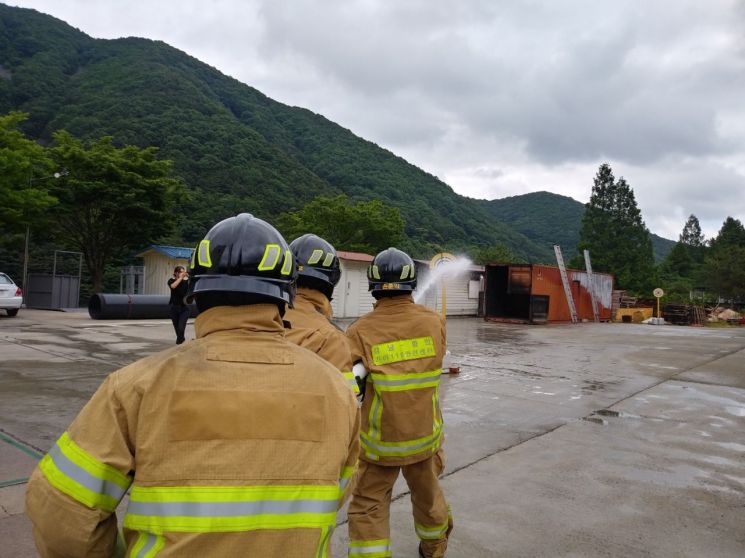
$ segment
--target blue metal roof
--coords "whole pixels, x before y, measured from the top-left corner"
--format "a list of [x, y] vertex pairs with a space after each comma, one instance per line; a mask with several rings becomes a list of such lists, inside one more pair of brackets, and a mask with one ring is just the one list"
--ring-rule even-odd
[[194, 249], [192, 248], [157, 245], [151, 245], [136, 255], [138, 257], [143, 257], [147, 252], [154, 251], [173, 259], [190, 259]]

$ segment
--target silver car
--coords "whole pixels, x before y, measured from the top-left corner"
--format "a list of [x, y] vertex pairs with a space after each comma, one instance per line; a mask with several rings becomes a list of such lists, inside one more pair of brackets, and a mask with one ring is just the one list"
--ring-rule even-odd
[[12, 317], [17, 315], [22, 303], [22, 292], [21, 288], [17, 286], [9, 276], [0, 272], [0, 308], [6, 311], [8, 315]]

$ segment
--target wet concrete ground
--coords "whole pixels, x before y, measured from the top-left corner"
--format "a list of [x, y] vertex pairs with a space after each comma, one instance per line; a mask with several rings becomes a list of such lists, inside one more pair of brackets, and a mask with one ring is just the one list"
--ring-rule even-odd
[[[448, 462], [443, 484], [456, 521], [448, 557], [537, 556], [745, 557], [745, 328], [711, 329], [621, 324], [530, 326], [491, 324], [475, 319], [449, 319], [448, 345], [462, 373], [442, 376]], [[109, 371], [171, 345], [175, 338], [169, 321], [91, 321], [87, 315], [23, 310], [17, 318], [0, 318], [0, 541], [0, 556], [35, 556], [28, 521], [23, 514], [23, 485], [39, 457], [61, 433]], [[405, 483], [397, 483], [390, 524], [395, 557], [415, 557], [417, 545]], [[332, 545], [334, 556], [345, 556], [346, 526], [343, 512]], [[194, 335], [190, 324], [186, 338]]]

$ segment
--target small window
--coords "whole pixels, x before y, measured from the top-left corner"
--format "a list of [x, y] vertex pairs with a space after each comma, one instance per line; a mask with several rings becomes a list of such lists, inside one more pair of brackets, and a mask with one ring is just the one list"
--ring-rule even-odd
[[3, 273], [0, 273], [0, 284], [13, 284], [13, 282], [8, 276]]
[[468, 299], [478, 299], [480, 290], [480, 280], [470, 280], [468, 286]]

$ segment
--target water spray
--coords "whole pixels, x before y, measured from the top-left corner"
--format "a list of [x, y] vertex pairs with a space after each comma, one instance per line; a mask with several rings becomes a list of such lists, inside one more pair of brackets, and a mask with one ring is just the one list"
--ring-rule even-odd
[[446, 308], [446, 296], [445, 292], [446, 280], [454, 278], [464, 274], [468, 272], [473, 264], [469, 258], [461, 256], [457, 257], [451, 254], [445, 253], [439, 253], [433, 257], [430, 263], [430, 272], [425, 281], [419, 285], [413, 295], [414, 301], [418, 303], [423, 300], [429, 290], [438, 284], [442, 284], [442, 307], [443, 317], [445, 316]]
[[[444, 320], [447, 312], [446, 297], [446, 280], [454, 278], [469, 272], [473, 264], [471, 260], [466, 257], [457, 257], [448, 253], [439, 253], [434, 256], [430, 262], [430, 272], [427, 278], [423, 283], [419, 285], [413, 295], [414, 301], [418, 303], [423, 300], [429, 290], [436, 285], [441, 284], [441, 311]], [[461, 367], [453, 366], [450, 361], [450, 351], [446, 351], [443, 361], [443, 373], [458, 373]]]

